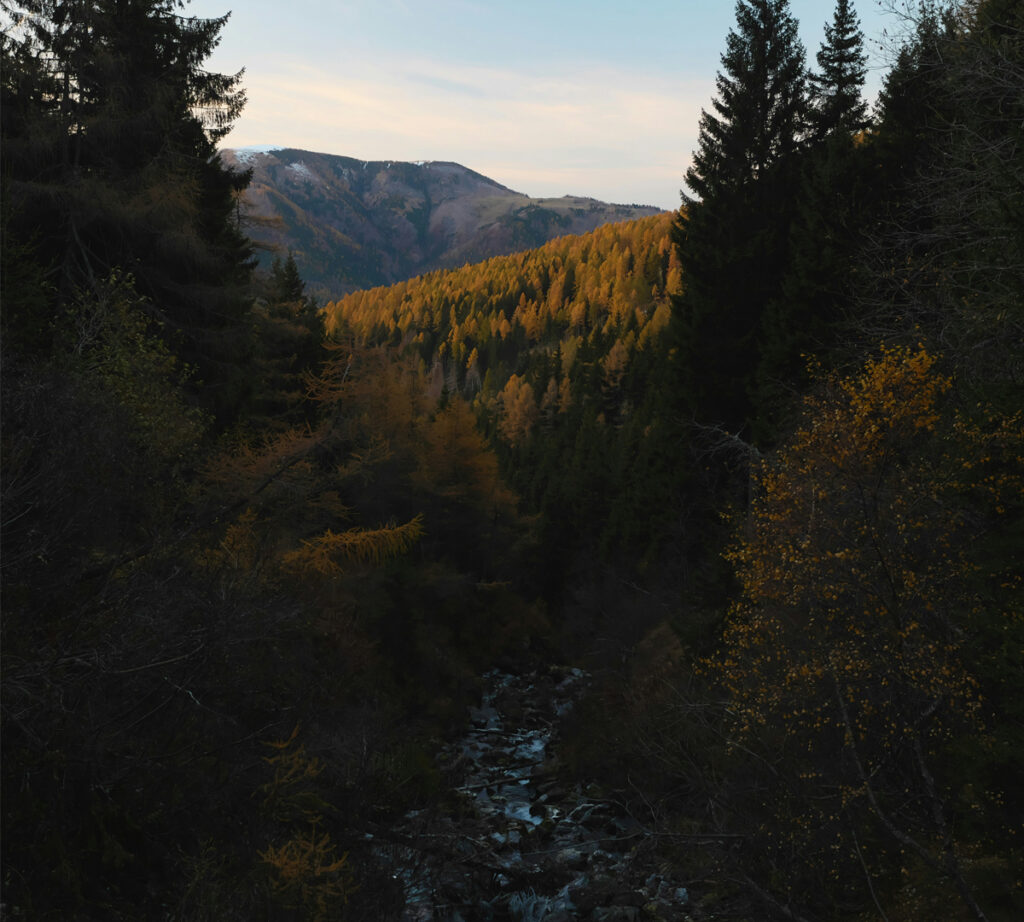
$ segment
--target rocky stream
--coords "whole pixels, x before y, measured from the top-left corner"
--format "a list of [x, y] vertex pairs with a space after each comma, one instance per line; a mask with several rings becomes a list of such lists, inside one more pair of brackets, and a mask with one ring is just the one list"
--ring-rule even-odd
[[401, 922], [476, 922], [480, 920], [521, 920], [527, 922], [690, 920], [690, 897], [685, 885], [656, 863], [652, 849], [642, 847], [648, 836], [641, 824], [613, 802], [594, 796], [594, 790], [560, 780], [554, 770], [560, 722], [585, 690], [589, 678], [579, 669], [551, 669], [522, 675], [489, 672], [481, 703], [471, 709], [469, 731], [442, 751], [442, 768], [454, 781], [460, 800], [460, 809], [414, 811], [377, 843], [378, 853], [404, 888], [406, 900]]

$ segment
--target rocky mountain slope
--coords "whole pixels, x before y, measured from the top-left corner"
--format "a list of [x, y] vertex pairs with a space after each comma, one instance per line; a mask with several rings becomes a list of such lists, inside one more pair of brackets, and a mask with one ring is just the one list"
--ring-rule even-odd
[[605, 223], [656, 214], [661, 210], [650, 206], [608, 204], [583, 197], [536, 199], [512, 190], [459, 164], [439, 161], [413, 163], [357, 160], [349, 157], [287, 149], [227, 149], [220, 154], [226, 163], [254, 170], [246, 197], [249, 235], [262, 245], [260, 259], [269, 263], [275, 253], [292, 252], [311, 293], [327, 300], [357, 289], [389, 284], [436, 269], [450, 268], [538, 246], [558, 236], [588, 232]]

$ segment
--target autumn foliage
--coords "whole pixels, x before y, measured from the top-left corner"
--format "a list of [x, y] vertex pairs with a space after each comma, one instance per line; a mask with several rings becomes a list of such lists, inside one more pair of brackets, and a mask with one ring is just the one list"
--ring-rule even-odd
[[[326, 306], [329, 331], [350, 330], [363, 342], [388, 342], [408, 347], [435, 368], [450, 391], [458, 390], [498, 417], [502, 439], [516, 445], [531, 433], [549, 386], [562, 394], [547, 401], [556, 411], [565, 412], [573, 396], [563, 379], [580, 374], [575, 362], [586, 352], [608, 367], [609, 381], [615, 383], [634, 354], [655, 340], [668, 322], [668, 295], [681, 287], [680, 271], [670, 244], [671, 215], [666, 214], [621, 224], [606, 225], [587, 235], [559, 238], [536, 250], [492, 259], [460, 270], [431, 273], [393, 286], [356, 292]], [[558, 349], [562, 367], [540, 380], [534, 372], [524, 376], [531, 353], [549, 353]]]
[[[859, 101], [862, 49], [849, 4], [840, 1], [813, 108], [801, 94], [800, 49], [785, 0], [744, 0], [725, 65], [737, 77], [723, 119], [785, 115], [784, 131], [752, 160], [724, 135], [703, 161], [729, 180], [679, 211], [552, 241], [542, 248], [347, 296], [322, 310], [306, 295], [293, 258], [254, 274], [237, 199], [248, 178], [220, 165], [214, 150], [243, 104], [239, 78], [201, 69], [227, 20], [178, 16], [176, 1], [2, 4], [21, 24], [3, 33], [2, 440], [3, 915], [13, 918], [233, 920], [400, 918], [404, 886], [379, 844], [399, 817], [451, 807], [436, 756], [461, 730], [487, 669], [521, 671], [576, 658], [591, 669], [593, 694], [549, 769], [573, 774], [586, 801], [614, 804], [639, 861], [692, 870], [692, 918], [1012, 921], [1024, 917], [1024, 575], [1024, 212], [1020, 209], [1024, 13], [1013, 0], [920, 5], [869, 126]], [[779, 107], [756, 105], [765, 34], [753, 12], [785, 28], [787, 73], [776, 73]], [[533, 886], [533, 872], [496, 875], [487, 858], [476, 881], [498, 915], [512, 906], [503, 879]], [[636, 906], [594, 906], [592, 917], [637, 914]], [[522, 837], [546, 849], [547, 822]]]
[[975, 746], [998, 762], [1001, 736], [991, 708], [1004, 694], [991, 680], [992, 635], [1021, 635], [1020, 573], [994, 569], [980, 548], [985, 535], [998, 530], [1024, 491], [1019, 463], [1024, 446], [1021, 418], [990, 420], [983, 407], [957, 408], [939, 358], [919, 348], [885, 348], [851, 377], [832, 376], [805, 404], [804, 421], [783, 449], [756, 472], [756, 498], [729, 554], [743, 593], [731, 608], [720, 651], [703, 666], [727, 691], [734, 751], [757, 751], [765, 761], [762, 840], [776, 861], [796, 847], [818, 887], [857, 893], [865, 884], [896, 887], [919, 867], [935, 875], [973, 908], [977, 905], [970, 885], [972, 842], [980, 825], [996, 838], [1017, 837], [1001, 818], [1012, 792], [1004, 779], [982, 784], [957, 770], [955, 753]]
[[323, 812], [331, 807], [317, 795], [314, 785], [325, 767], [320, 759], [307, 753], [304, 746], [297, 742], [299, 730], [298, 724], [287, 739], [265, 742], [272, 752], [263, 759], [273, 770], [273, 778], [261, 786], [260, 792], [264, 797], [263, 807], [281, 821], [288, 839], [279, 845], [269, 844], [258, 853], [259, 860], [269, 871], [272, 897], [285, 906], [299, 911], [301, 918], [316, 922], [337, 917], [339, 909], [345, 905], [356, 888], [351, 870], [348, 866], [348, 853], [337, 854], [330, 832], [323, 828]]
[[[432, 273], [389, 287], [356, 292], [326, 307], [327, 328], [334, 334], [377, 349], [386, 344], [417, 362], [437, 394], [457, 408], [465, 401], [494, 450], [505, 478], [531, 510], [544, 513], [544, 558], [553, 561], [555, 553], [587, 560], [654, 556], [667, 545], [668, 522], [677, 509], [671, 470], [676, 466], [668, 346], [671, 296], [682, 288], [680, 267], [670, 241], [672, 215], [664, 214], [555, 240], [536, 250], [491, 259], [472, 267]], [[437, 419], [468, 432], [462, 409], [446, 410]], [[569, 563], [542, 577], [545, 585], [558, 584]], [[467, 457], [482, 457], [472, 448]]]

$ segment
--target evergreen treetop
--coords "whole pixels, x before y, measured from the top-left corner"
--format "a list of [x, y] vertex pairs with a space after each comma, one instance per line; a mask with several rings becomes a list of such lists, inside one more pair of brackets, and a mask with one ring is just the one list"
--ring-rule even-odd
[[305, 289], [305, 283], [298, 270], [293, 253], [289, 250], [287, 257], [283, 262], [279, 256], [274, 257], [271, 270], [270, 293], [273, 300], [280, 302], [294, 302], [303, 300]]
[[698, 147], [685, 181], [698, 198], [705, 198], [724, 188], [736, 188], [759, 177], [775, 163], [795, 151], [802, 140], [805, 102], [805, 54], [797, 33], [797, 23], [789, 11], [787, 0], [739, 0], [736, 7], [736, 28], [728, 33], [726, 51], [721, 57], [723, 69], [716, 77], [718, 96], [712, 102], [713, 112], [702, 111]]
[[867, 57], [863, 49], [863, 37], [856, 12], [849, 0], [837, 0], [832, 22], [825, 25], [825, 38], [816, 56], [820, 72], [808, 74], [813, 105], [811, 112], [811, 119], [815, 135], [822, 138], [837, 129], [856, 131], [866, 125], [867, 105], [860, 96], [865, 81]]

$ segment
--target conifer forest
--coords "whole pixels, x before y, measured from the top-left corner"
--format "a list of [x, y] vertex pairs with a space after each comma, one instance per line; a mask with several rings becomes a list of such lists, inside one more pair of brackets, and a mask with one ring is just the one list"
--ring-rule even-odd
[[244, 208], [250, 172], [217, 156], [247, 100], [243, 76], [204, 69], [230, 18], [197, 19], [180, 0], [2, 0], [2, 172], [2, 845], [0, 918], [15, 920], [423, 920], [918, 922], [1024, 919], [1024, 6], [1017, 0], [926, 0], [911, 7], [876, 104], [864, 100], [866, 52], [854, 3], [835, 0], [821, 48], [805, 51], [787, 0], [738, 0], [695, 151], [679, 150], [680, 208], [329, 300], [311, 297], [291, 251], [258, 265], [260, 229]]

